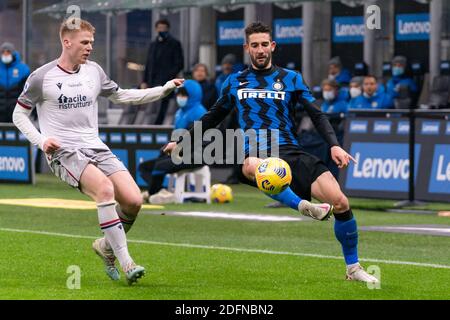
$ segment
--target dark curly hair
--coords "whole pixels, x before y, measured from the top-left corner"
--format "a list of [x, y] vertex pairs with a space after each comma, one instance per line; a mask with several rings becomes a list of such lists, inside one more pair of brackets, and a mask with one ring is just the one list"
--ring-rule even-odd
[[248, 44], [248, 39], [251, 34], [258, 33], [265, 33], [269, 34], [271, 41], [272, 39], [272, 32], [271, 27], [261, 22], [254, 22], [250, 24], [245, 28], [246, 41]]

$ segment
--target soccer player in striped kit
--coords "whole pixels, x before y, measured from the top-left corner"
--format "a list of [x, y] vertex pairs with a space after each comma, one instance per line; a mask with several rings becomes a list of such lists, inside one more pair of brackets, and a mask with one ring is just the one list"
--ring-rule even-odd
[[[271, 197], [300, 212], [317, 220], [328, 220], [332, 213], [335, 218], [334, 230], [336, 238], [340, 242], [347, 267], [346, 279], [374, 283], [379, 282], [376, 278], [366, 272], [359, 263], [357, 246], [358, 242], [357, 225], [348, 200], [341, 190], [339, 185], [324, 163], [320, 159], [301, 150], [297, 140], [294, 119], [295, 109], [298, 104], [307, 112], [318, 131], [329, 145], [332, 158], [340, 168], [346, 167], [354, 158], [339, 146], [335, 133], [326, 116], [321, 110], [305, 83], [300, 73], [272, 65], [272, 55], [276, 45], [272, 40], [270, 27], [256, 21], [245, 28], [246, 41], [244, 47], [250, 57], [251, 65], [247, 70], [229, 76], [223, 85], [219, 99], [182, 140], [191, 138], [191, 145], [193, 145], [194, 131], [199, 130], [205, 131], [216, 126], [236, 107], [239, 118], [239, 123], [242, 130], [256, 129], [257, 145], [245, 142], [245, 158], [241, 170], [242, 175], [241, 180], [255, 186], [255, 170], [262, 160], [259, 156], [263, 150], [266, 157], [271, 155], [283, 159], [290, 165], [293, 177], [290, 187], [278, 194]], [[278, 154], [270, 154], [274, 149], [266, 135], [259, 135], [258, 129], [266, 129], [273, 132], [278, 132]], [[165, 152], [170, 153], [176, 147], [178, 142], [171, 142], [165, 147]], [[320, 204], [310, 203], [312, 197], [324, 202]]]
[[[111, 279], [118, 280], [121, 276], [115, 264], [116, 257], [128, 283], [132, 284], [145, 274], [145, 268], [136, 264], [128, 252], [126, 234], [133, 224], [141, 207], [142, 201], [139, 188], [126, 168], [100, 139], [98, 135], [98, 115], [97, 98], [102, 95], [115, 103], [142, 104], [158, 100], [166, 96], [183, 83], [185, 79], [174, 79], [161, 86], [142, 90], [134, 89], [124, 90], [108, 77], [98, 64], [88, 59], [93, 49], [95, 28], [87, 21], [76, 18], [69, 18], [60, 26], [60, 38], [63, 52], [59, 58], [39, 68], [30, 75], [19, 98], [13, 114], [13, 121], [30, 142], [37, 146], [45, 152], [51, 170], [62, 180], [90, 197], [97, 203], [99, 224], [105, 236], [93, 242], [93, 249], [103, 260], [106, 272]], [[37, 109], [40, 133], [28, 118], [33, 108]]]

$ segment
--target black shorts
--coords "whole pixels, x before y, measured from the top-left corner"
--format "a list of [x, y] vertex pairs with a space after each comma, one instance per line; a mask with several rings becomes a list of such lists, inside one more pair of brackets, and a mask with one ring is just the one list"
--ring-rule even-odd
[[[317, 157], [301, 150], [297, 147], [292, 147], [286, 148], [280, 147], [279, 153], [279, 157], [287, 162], [291, 168], [292, 176], [292, 181], [290, 186], [293, 191], [303, 199], [310, 201], [311, 199], [311, 185], [320, 175], [329, 170], [325, 163]], [[240, 165], [239, 178], [241, 182], [257, 187], [256, 183], [254, 181], [250, 181], [242, 174], [242, 165]]]

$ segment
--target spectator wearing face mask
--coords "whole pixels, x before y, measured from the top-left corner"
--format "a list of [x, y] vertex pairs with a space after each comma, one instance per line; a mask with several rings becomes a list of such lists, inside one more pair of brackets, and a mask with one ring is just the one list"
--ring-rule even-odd
[[197, 81], [193, 80], [186, 80], [183, 87], [182, 87], [177, 90], [176, 97], [177, 104], [179, 107], [175, 115], [174, 128], [179, 129], [181, 128], [186, 129], [190, 127], [193, 123], [195, 121], [199, 119], [206, 113], [206, 109], [202, 103], [202, 89], [200, 85]]
[[5, 42], [0, 47], [1, 54], [0, 69], [0, 122], [12, 122], [12, 116], [17, 100], [23, 89], [26, 81], [30, 73], [29, 67], [21, 61], [19, 54], [11, 43]]
[[386, 91], [393, 99], [397, 98], [400, 86], [404, 86], [407, 87], [411, 96], [415, 96], [418, 90], [417, 86], [413, 79], [406, 75], [406, 71], [407, 65], [407, 61], [406, 57], [402, 56], [395, 56], [392, 61], [392, 78], [387, 82], [386, 87]]
[[363, 76], [358, 76], [352, 78], [349, 85], [349, 96], [350, 98], [348, 104], [348, 108], [351, 109], [355, 107], [353, 106], [355, 102], [357, 97], [358, 97], [362, 94], [362, 90]]
[[193, 79], [197, 81], [202, 87], [202, 93], [203, 95], [202, 102], [203, 105], [208, 111], [212, 105], [217, 101], [218, 95], [216, 88], [214, 84], [208, 80], [208, 69], [206, 65], [201, 63], [198, 63], [193, 67], [192, 74]]
[[[174, 194], [162, 188], [165, 175], [187, 169], [194, 169], [203, 166], [202, 164], [174, 164], [170, 156], [161, 153], [158, 158], [146, 161], [140, 164], [138, 168], [140, 175], [147, 184], [147, 191], [142, 193], [143, 201], [155, 204], [171, 203], [175, 201]], [[193, 125], [194, 121], [198, 120], [207, 112], [201, 102], [202, 98], [202, 90], [200, 84], [194, 80], [186, 80], [181, 88], [177, 89], [176, 96], [176, 101], [179, 107], [175, 115], [174, 125], [174, 129], [188, 129]]]
[[334, 57], [329, 61], [328, 66], [328, 80], [334, 80], [341, 86], [347, 86], [351, 80], [351, 76], [350, 71], [344, 68], [343, 67], [340, 57], [336, 56], [338, 57]]
[[322, 89], [323, 102], [321, 106], [323, 113], [343, 113], [347, 112], [347, 102], [343, 94], [339, 94], [339, 84], [334, 80], [330, 80], [327, 79], [323, 80], [321, 85]]
[[[177, 78], [177, 75], [184, 69], [184, 60], [182, 47], [180, 42], [169, 34], [170, 26], [169, 20], [161, 19], [155, 23], [155, 31], [157, 32], [157, 36], [155, 40], [151, 42], [148, 53], [144, 73], [143, 81], [140, 87], [143, 89], [150, 87], [161, 86], [171, 79]], [[163, 99], [162, 99], [160, 109], [154, 124], [162, 124], [169, 102], [173, 98], [173, 94], [171, 94]]]
[[370, 75], [364, 77], [363, 84], [362, 88], [363, 90], [362, 94], [355, 98], [354, 102], [350, 106], [351, 109], [388, 109], [393, 107], [393, 102], [392, 97], [388, 94], [384, 92], [380, 92], [378, 89], [377, 77]]

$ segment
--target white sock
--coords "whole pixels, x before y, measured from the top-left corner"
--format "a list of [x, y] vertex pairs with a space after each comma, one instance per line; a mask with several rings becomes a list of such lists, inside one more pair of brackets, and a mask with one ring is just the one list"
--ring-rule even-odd
[[347, 270], [350, 270], [355, 267], [360, 265], [360, 263], [358, 262], [353, 264], [347, 265]]
[[[124, 213], [121, 208], [119, 204], [116, 204], [115, 209], [118, 216], [122, 223], [125, 233], [129, 233], [128, 232], [131, 228], [136, 218], [137, 217], [131, 217]], [[107, 250], [111, 250], [112, 249], [110, 243], [108, 242], [106, 238], [105, 239], [104, 243], [106, 251]]]
[[110, 244], [115, 256], [116, 256], [122, 268], [122, 269], [126, 269], [129, 264], [134, 263], [128, 252], [126, 237], [124, 229], [115, 209], [115, 202], [107, 202], [103, 203], [97, 203], [98, 215], [100, 226], [105, 236], [106, 241]]

